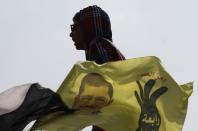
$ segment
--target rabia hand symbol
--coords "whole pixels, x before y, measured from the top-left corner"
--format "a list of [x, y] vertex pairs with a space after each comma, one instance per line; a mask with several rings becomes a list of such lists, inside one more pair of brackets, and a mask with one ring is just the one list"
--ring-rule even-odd
[[159, 128], [161, 123], [161, 119], [160, 115], [156, 106], [156, 102], [158, 98], [168, 90], [168, 88], [166, 87], [161, 87], [155, 91], [151, 94], [150, 95], [151, 90], [153, 87], [155, 83], [155, 80], [150, 79], [144, 86], [144, 91], [139, 81], [137, 81], [137, 84], [139, 88], [140, 94], [139, 96], [136, 90], [135, 93], [135, 95], [138, 102], [141, 108], [141, 112], [139, 120], [139, 126], [137, 130], [135, 131], [159, 131]]

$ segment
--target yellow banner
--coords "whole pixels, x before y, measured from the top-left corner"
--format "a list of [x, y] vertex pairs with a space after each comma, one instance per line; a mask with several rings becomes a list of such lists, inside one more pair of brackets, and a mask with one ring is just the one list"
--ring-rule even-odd
[[143, 57], [141, 58], [137, 58], [114, 62], [111, 62], [100, 65], [89, 61], [76, 63], [60, 87], [57, 92], [67, 106], [77, 110], [71, 114], [65, 114], [62, 112], [58, 112], [47, 115], [37, 121], [32, 130], [63, 131], [78, 131], [89, 125], [96, 125], [107, 131], [181, 131], [183, 126], [185, 117], [186, 115], [188, 99], [192, 92], [192, 82], [181, 86], [180, 87], [161, 65], [159, 59], [155, 57]]

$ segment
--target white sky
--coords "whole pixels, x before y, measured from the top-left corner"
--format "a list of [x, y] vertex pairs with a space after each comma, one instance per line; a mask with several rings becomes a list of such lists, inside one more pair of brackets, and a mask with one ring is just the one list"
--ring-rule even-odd
[[0, 74], [0, 92], [1, 92], [13, 86], [31, 82], [38, 82], [46, 87], [56, 90], [64, 79], [71, 68], [76, 61], [85, 59], [84, 51], [76, 51], [72, 41], [69, 36], [70, 30], [70, 24], [72, 24], [72, 18], [75, 13], [81, 9], [90, 5], [96, 4], [103, 8], [109, 15], [111, 19], [114, 43], [127, 58], [147, 56], [153, 55], [160, 58], [164, 66], [177, 82], [181, 84], [191, 81], [195, 82], [194, 86], [194, 91], [189, 100], [189, 108], [183, 131], [196, 131], [197, 127], [197, 121], [196, 117], [198, 112], [198, 106], [196, 102], [198, 98], [197, 86], [198, 60], [197, 62], [198, 52], [198, 23], [198, 7], [197, 9], [198, 1], [196, 0], [111, 0], [61, 0], [0, 0]]

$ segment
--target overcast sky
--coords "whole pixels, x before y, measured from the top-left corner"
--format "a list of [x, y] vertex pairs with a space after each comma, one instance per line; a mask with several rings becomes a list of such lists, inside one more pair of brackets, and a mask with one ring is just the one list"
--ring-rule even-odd
[[110, 0], [24, 0], [0, 0], [0, 74], [0, 92], [1, 92], [13, 86], [31, 82], [37, 82], [46, 87], [56, 90], [64, 79], [69, 71], [76, 62], [80, 60], [85, 60], [84, 51], [76, 51], [72, 41], [69, 36], [70, 30], [70, 24], [72, 24], [72, 18], [75, 13], [81, 9], [90, 5], [98, 5], [108, 13], [111, 19], [114, 43], [127, 58], [147, 56], [156, 56], [160, 58], [165, 68], [180, 85], [190, 81], [194, 81], [194, 91], [189, 100], [189, 108], [183, 131], [197, 131], [197, 121], [198, 105], [196, 101], [198, 98], [197, 86], [198, 60], [198, 4], [198, 0]]

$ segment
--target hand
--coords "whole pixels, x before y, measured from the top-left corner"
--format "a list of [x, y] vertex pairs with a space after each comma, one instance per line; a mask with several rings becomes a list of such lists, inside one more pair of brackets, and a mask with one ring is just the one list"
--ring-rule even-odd
[[136, 90], [135, 93], [135, 95], [138, 102], [141, 108], [141, 112], [139, 120], [139, 126], [137, 130], [135, 131], [159, 131], [159, 128], [161, 123], [161, 119], [160, 115], [156, 106], [156, 102], [159, 97], [165, 93], [168, 89], [167, 87], [161, 87], [155, 91], [151, 94], [150, 95], [151, 90], [153, 87], [155, 83], [155, 80], [150, 79], [144, 86], [144, 91], [139, 81], [137, 81], [137, 84], [139, 88], [140, 94], [139, 96]]

